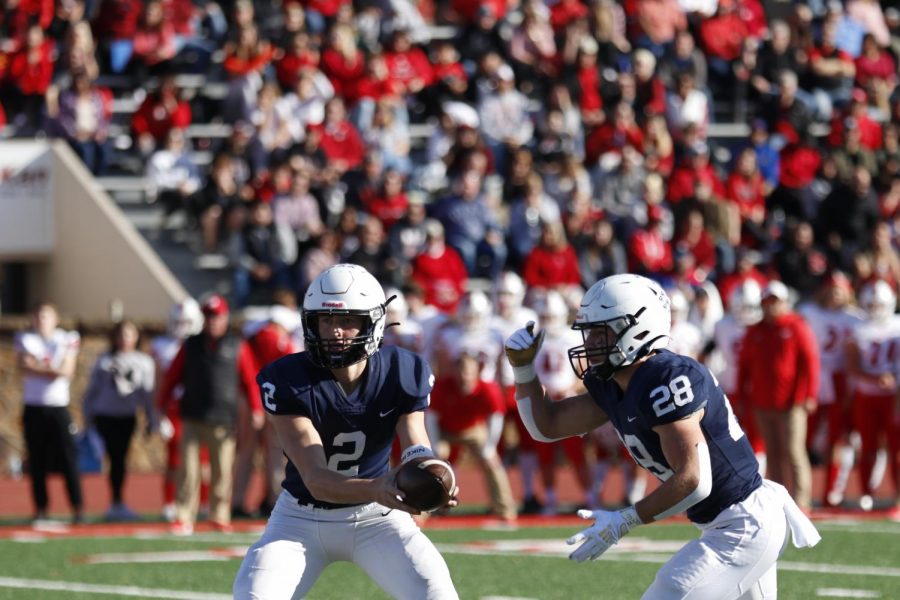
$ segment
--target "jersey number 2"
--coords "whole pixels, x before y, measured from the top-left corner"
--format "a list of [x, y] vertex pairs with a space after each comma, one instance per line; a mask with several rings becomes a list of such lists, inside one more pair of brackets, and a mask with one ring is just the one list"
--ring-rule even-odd
[[671, 380], [667, 386], [660, 386], [652, 390], [650, 394], [650, 399], [653, 400], [653, 408], [657, 417], [662, 416], [675, 410], [676, 406], [680, 407], [689, 403], [694, 399], [694, 395], [689, 378], [685, 375], [681, 375]]
[[340, 462], [355, 462], [362, 454], [364, 450], [366, 438], [365, 433], [361, 431], [354, 431], [352, 432], [346, 432], [336, 435], [332, 444], [333, 448], [342, 447], [349, 447], [349, 452], [345, 452], [333, 454], [329, 459], [327, 465], [329, 470], [351, 477], [358, 476], [359, 465], [355, 464], [341, 468]]

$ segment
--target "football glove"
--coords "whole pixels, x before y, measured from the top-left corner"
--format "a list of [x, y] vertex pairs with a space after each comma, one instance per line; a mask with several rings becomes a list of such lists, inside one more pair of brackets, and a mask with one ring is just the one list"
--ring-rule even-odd
[[591, 519], [596, 520], [594, 524], [571, 537], [565, 542], [570, 546], [582, 542], [580, 546], [569, 555], [570, 559], [580, 563], [589, 560], [595, 560], [616, 543], [630, 531], [642, 523], [635, 509], [633, 506], [617, 511], [611, 511], [599, 510], [593, 511], [581, 509], [577, 513], [581, 519]]
[[507, 340], [505, 344], [505, 351], [509, 361], [513, 367], [523, 367], [531, 365], [534, 361], [544, 339], [544, 330], [535, 335], [534, 331], [535, 321], [529, 321], [526, 327], [518, 329]]

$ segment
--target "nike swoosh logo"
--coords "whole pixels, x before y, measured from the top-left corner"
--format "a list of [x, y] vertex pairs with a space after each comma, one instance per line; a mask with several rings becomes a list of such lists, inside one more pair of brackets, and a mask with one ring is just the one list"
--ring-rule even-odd
[[638, 418], [636, 417], [630, 417], [630, 416], [626, 418], [628, 422], [632, 422], [636, 420]]
[[386, 411], [380, 412], [379, 411], [379, 416], [382, 417], [384, 417], [388, 415], [394, 411], [396, 409], [394, 408], [391, 409]]

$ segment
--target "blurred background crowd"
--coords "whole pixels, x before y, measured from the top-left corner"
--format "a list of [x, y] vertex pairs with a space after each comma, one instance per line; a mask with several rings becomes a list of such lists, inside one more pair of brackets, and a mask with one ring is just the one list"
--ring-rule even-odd
[[[179, 0], [8, 0], [0, 16], [0, 120], [8, 137], [64, 137], [94, 175], [137, 174], [152, 182], [153, 200], [166, 208], [158, 230], [202, 256], [224, 256], [232, 271], [228, 307], [294, 306], [310, 281], [323, 269], [342, 261], [363, 265], [396, 294], [397, 327], [389, 329], [388, 342], [416, 347], [430, 358], [450, 404], [469, 397], [472, 414], [463, 419], [436, 395], [430, 430], [469, 449], [486, 471], [496, 513], [509, 519], [519, 509], [554, 511], [554, 450], [534, 449], [496, 418], [510, 407], [501, 340], [531, 310], [570, 347], [564, 326], [585, 289], [603, 276], [631, 270], [660, 280], [673, 296], [673, 350], [699, 357], [719, 374], [742, 422], [761, 425], [754, 440], [774, 476], [789, 482], [801, 505], [842, 502], [842, 459], [859, 453], [869, 509], [879, 471], [897, 475], [897, 448], [886, 449], [900, 415], [896, 402], [900, 335], [892, 318], [900, 275], [900, 94], [897, 89], [900, 12], [891, 2], [874, 0], [587, 0], [369, 0], [233, 1]], [[586, 461], [580, 444], [562, 448], [575, 467], [589, 506], [607, 469], [620, 459], [615, 440], [599, 433], [599, 457]], [[548, 392], [562, 396], [576, 388], [564, 352], [546, 360]], [[810, 498], [808, 451], [834, 471], [822, 498]], [[515, 462], [527, 471], [524, 498], [511, 499], [503, 467]], [[717, 339], [718, 324], [731, 318], [740, 335]], [[808, 340], [772, 353], [772, 340]], [[259, 324], [271, 321], [262, 307], [246, 321]], [[745, 329], [755, 328], [752, 345], [740, 345]], [[149, 411], [178, 406], [160, 397]], [[226, 412], [245, 425], [252, 418]], [[260, 408], [250, 397], [247, 416]], [[640, 495], [640, 477], [628, 491]]]

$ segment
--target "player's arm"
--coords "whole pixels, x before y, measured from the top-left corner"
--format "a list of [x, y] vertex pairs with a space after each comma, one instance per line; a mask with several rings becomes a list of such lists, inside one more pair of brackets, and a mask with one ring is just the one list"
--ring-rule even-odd
[[508, 359], [513, 368], [516, 389], [515, 393], [518, 411], [530, 435], [538, 441], [549, 442], [586, 433], [606, 423], [609, 419], [606, 415], [587, 393], [566, 398], [557, 402], [551, 402], [546, 393], [535, 372], [533, 363], [543, 340], [543, 332], [534, 334], [534, 322], [529, 322], [527, 326], [515, 332], [506, 342], [505, 350]]
[[683, 512], [703, 500], [710, 494], [712, 487], [712, 476], [709, 452], [700, 423], [705, 411], [701, 409], [683, 419], [652, 428], [659, 436], [663, 453], [674, 474], [649, 495], [635, 505], [638, 515], [644, 523], [661, 520]]
[[[270, 418], [284, 452], [297, 468], [306, 486], [314, 497], [321, 501], [339, 504], [362, 504], [375, 501], [385, 506], [411, 512], [410, 507], [401, 501], [403, 494], [393, 483], [394, 475], [393, 471], [381, 477], [374, 479], [348, 477], [328, 468], [323, 443], [311, 420], [307, 417], [298, 415], [281, 415], [273, 414]], [[426, 444], [428, 437], [423, 434]]]
[[23, 351], [19, 355], [18, 365], [22, 372], [28, 375], [52, 379], [63, 377], [70, 379], [74, 376], [77, 360], [77, 353], [73, 352], [67, 352], [60, 365], [56, 366], [42, 362], [32, 354]]
[[[425, 411], [415, 411], [400, 416], [396, 427], [396, 431], [402, 452], [401, 464], [414, 457], [434, 455], [426, 426]], [[457, 505], [458, 486], [451, 495], [451, 499], [447, 506], [453, 507]], [[408, 506], [404, 506], [404, 510], [409, 510]]]

